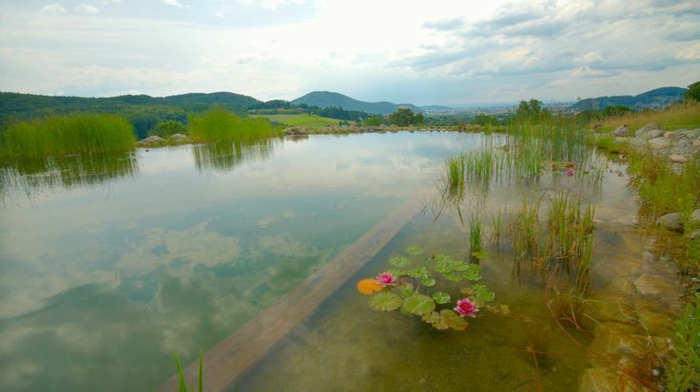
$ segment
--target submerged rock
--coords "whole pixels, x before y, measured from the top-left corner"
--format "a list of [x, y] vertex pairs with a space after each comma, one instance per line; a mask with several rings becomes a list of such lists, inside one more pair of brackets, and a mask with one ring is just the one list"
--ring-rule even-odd
[[644, 295], [657, 295], [661, 294], [670, 295], [678, 290], [678, 285], [660, 276], [651, 274], [644, 274], [637, 278], [634, 282], [638, 292]]

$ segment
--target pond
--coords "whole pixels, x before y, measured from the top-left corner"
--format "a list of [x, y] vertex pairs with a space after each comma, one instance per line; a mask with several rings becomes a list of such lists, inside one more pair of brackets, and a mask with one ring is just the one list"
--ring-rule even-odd
[[[583, 373], [612, 361], [610, 336], [633, 335], [663, 336], [677, 307], [678, 291], [670, 263], [648, 255], [646, 239], [635, 229], [636, 203], [626, 186], [624, 167], [599, 157], [605, 175], [596, 186], [550, 172], [537, 181], [494, 181], [487, 197], [471, 194], [461, 202], [461, 210], [446, 206], [438, 216], [435, 209], [444, 158], [480, 146], [484, 135], [440, 132], [401, 132], [272, 140], [243, 151], [202, 145], [139, 151], [127, 157], [67, 157], [39, 167], [24, 165], [2, 168], [0, 226], [0, 390], [26, 391], [153, 390], [174, 374], [173, 351], [187, 364], [275, 307], [311, 278], [321, 276], [359, 243], [370, 240], [378, 225], [393, 226], [366, 263], [348, 271], [316, 306], [272, 341], [270, 348], [253, 354], [250, 366], [235, 379], [241, 390], [484, 390], [575, 390]], [[513, 249], [489, 247], [490, 257], [481, 261], [484, 283], [497, 294], [495, 303], [509, 306], [508, 315], [485, 311], [465, 331], [435, 331], [415, 317], [371, 310], [354, 283], [388, 269], [386, 261], [411, 245], [461, 258], [468, 257], [469, 217], [479, 211], [485, 215], [502, 211], [506, 217], [524, 202], [556, 189], [574, 190], [596, 206], [595, 257], [590, 280], [590, 329], [563, 328], [550, 311], [554, 294], [530, 279], [512, 280]], [[223, 370], [215, 363], [206, 363], [205, 373]], [[403, 218], [387, 222], [397, 211]]]

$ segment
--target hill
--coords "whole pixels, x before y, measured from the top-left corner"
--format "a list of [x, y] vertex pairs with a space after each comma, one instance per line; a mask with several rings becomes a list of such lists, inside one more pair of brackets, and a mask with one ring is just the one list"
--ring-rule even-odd
[[416, 112], [422, 112], [422, 109], [412, 104], [395, 104], [388, 102], [380, 102], [372, 103], [356, 100], [339, 93], [324, 91], [314, 91], [294, 100], [290, 102], [297, 106], [301, 105], [316, 106], [320, 108], [325, 108], [333, 106], [348, 110], [364, 112], [374, 114], [389, 114], [393, 113], [400, 107], [407, 107]]
[[80, 112], [97, 112], [114, 114], [126, 118], [133, 124], [138, 137], [143, 138], [158, 122], [166, 120], [175, 120], [185, 123], [189, 113], [205, 111], [215, 105], [219, 105], [233, 111], [244, 113], [249, 108], [262, 102], [249, 96], [226, 92], [208, 93], [194, 93], [164, 97], [153, 97], [146, 95], [127, 95], [105, 98], [96, 98], [53, 96], [0, 92], [0, 128], [14, 119], [24, 120], [34, 118], [43, 118], [53, 115]]
[[687, 88], [673, 87], [662, 87], [633, 96], [628, 95], [624, 96], [606, 96], [594, 98], [590, 98], [579, 101], [570, 107], [570, 109], [579, 110], [601, 110], [609, 106], [625, 106], [639, 110], [648, 108], [653, 109], [658, 109], [667, 106], [676, 101], [682, 101]]

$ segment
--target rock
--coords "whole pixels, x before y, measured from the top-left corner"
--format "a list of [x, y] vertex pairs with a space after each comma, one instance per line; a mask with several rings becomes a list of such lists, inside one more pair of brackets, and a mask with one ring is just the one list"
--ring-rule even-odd
[[165, 141], [166, 140], [161, 137], [157, 136], [151, 136], [147, 138], [140, 141], [141, 144], [146, 145], [151, 145], [161, 143]]
[[640, 294], [647, 295], [672, 294], [678, 290], [677, 285], [660, 276], [651, 274], [644, 274], [634, 281], [635, 286]]
[[700, 239], [700, 229], [699, 229], [690, 233], [688, 236], [691, 240], [695, 240]]
[[692, 142], [693, 147], [700, 147], [700, 138], [697, 139]]
[[652, 150], [661, 150], [670, 147], [671, 143], [669, 139], [665, 138], [656, 138], [649, 140], [648, 144], [649, 146]]
[[646, 134], [651, 131], [656, 130], [660, 130], [660, 126], [657, 123], [653, 122], [641, 128], [635, 132], [635, 136], [640, 138], [645, 137]]
[[692, 226], [700, 225], [700, 209], [697, 209], [693, 211], [693, 212], [690, 216], [689, 221], [689, 225]]
[[685, 156], [678, 154], [673, 154], [675, 155], [670, 155], [669, 158], [673, 163], [683, 163], [687, 162], [687, 158]]
[[629, 132], [627, 126], [627, 124], [624, 124], [616, 129], [616, 130], [612, 132], [612, 135], [617, 136], [627, 135]]
[[654, 139], [659, 138], [665, 135], [665, 132], [662, 130], [653, 130], [646, 133], [646, 135], [642, 138], [649, 139]]
[[187, 136], [177, 133], [170, 136], [170, 137], [172, 140], [179, 141], [186, 139], [187, 139]]
[[662, 226], [669, 230], [674, 231], [682, 232], [682, 226], [680, 216], [680, 214], [676, 212], [672, 213], [666, 214], [662, 216], [657, 220], [657, 224]]

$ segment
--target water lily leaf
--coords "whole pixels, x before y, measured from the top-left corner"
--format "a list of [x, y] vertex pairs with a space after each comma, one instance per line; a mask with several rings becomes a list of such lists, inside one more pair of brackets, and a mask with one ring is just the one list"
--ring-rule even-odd
[[405, 298], [415, 294], [414, 286], [410, 283], [403, 283], [396, 286], [395, 285], [395, 289], [401, 297]]
[[415, 256], [422, 255], [424, 252], [422, 248], [417, 246], [409, 246], [405, 251], [408, 255]]
[[432, 324], [436, 323], [440, 320], [440, 316], [438, 312], [433, 311], [428, 313], [427, 313], [422, 316], [422, 320], [427, 323]]
[[426, 267], [422, 266], [417, 268], [416, 268], [406, 271], [407, 275], [417, 279], [429, 278], [430, 274]]
[[443, 292], [437, 292], [433, 294], [433, 298], [436, 302], [438, 304], [445, 304], [450, 302], [451, 298], [450, 294]]
[[470, 264], [464, 261], [452, 261], [449, 265], [450, 269], [453, 271], [465, 271], [470, 269]]
[[446, 278], [444, 279], [446, 279], [453, 282], [458, 282], [462, 280], [463, 278], [463, 276], [455, 273], [449, 272], [451, 273], [446, 273], [442, 275]]
[[426, 277], [428, 278], [422, 278], [420, 283], [427, 287], [431, 287], [435, 286], [436, 282], [436, 280], [435, 279], [431, 277]]
[[492, 292], [488, 290], [486, 286], [479, 284], [472, 286], [473, 291], [475, 296], [477, 300], [482, 300], [480, 301], [488, 302], [493, 301], [495, 297], [495, 293]]
[[391, 292], [382, 292], [374, 295], [370, 301], [370, 305], [373, 309], [383, 311], [392, 311], [397, 309], [402, 306], [403, 302], [402, 298], [396, 294]]
[[479, 252], [474, 252], [473, 251], [472, 256], [480, 260], [487, 259], [491, 256], [490, 255], [488, 252], [482, 251], [477, 251]]
[[450, 309], [445, 309], [440, 312], [441, 322], [445, 324], [450, 328], [457, 330], [466, 330], [468, 327], [468, 323], [465, 319], [461, 317], [454, 311]]
[[481, 270], [481, 266], [477, 264], [468, 264], [469, 268], [465, 271], [463, 277], [468, 280], [473, 281], [479, 281], [481, 278], [480, 272]]
[[393, 275], [397, 277], [399, 276], [403, 276], [407, 275], [407, 271], [403, 270], [399, 268], [393, 268], [386, 271], [386, 272]]
[[411, 262], [408, 258], [404, 257], [395, 257], [391, 259], [390, 258], [389, 263], [395, 266], [400, 268], [403, 267], [407, 267]]
[[416, 315], [421, 316], [434, 310], [436, 306], [435, 300], [432, 298], [422, 294], [414, 294], [404, 300], [401, 309], [404, 313], [410, 313]]

